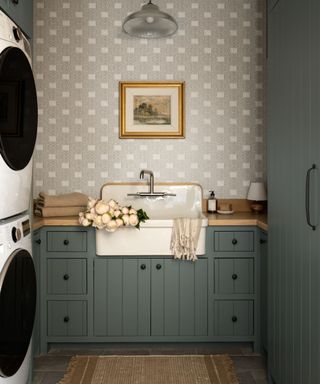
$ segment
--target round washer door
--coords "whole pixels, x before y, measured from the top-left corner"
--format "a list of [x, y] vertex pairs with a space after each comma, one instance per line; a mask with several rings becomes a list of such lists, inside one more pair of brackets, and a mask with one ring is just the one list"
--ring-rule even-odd
[[12, 377], [20, 368], [24, 360], [28, 350], [31, 339], [34, 323], [36, 304], [36, 275], [33, 260], [31, 256], [26, 250], [20, 249], [11, 254], [0, 274], [0, 377]]
[[32, 156], [34, 149], [37, 133], [38, 113], [36, 89], [32, 70], [29, 62], [25, 54], [20, 48], [10, 47], [3, 50], [0, 56], [0, 152], [8, 166], [14, 170], [20, 170], [26, 167]]

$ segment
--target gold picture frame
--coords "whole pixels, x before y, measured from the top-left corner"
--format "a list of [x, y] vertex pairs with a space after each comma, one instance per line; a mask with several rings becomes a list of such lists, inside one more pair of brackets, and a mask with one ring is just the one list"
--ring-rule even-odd
[[184, 104], [185, 82], [120, 82], [119, 86], [120, 102], [120, 138], [126, 139], [133, 138], [147, 139], [154, 138], [160, 138], [181, 139], [185, 137], [184, 126]]

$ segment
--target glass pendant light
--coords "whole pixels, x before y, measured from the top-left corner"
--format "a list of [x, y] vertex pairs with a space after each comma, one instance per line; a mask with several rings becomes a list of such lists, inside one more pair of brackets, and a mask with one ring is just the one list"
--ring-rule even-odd
[[124, 20], [123, 24], [123, 28], [124, 32], [131, 36], [142, 38], [159, 38], [166, 37], [172, 35], [177, 31], [178, 27], [177, 23], [173, 17], [168, 14], [164, 12], [160, 11], [159, 7], [153, 4], [150, 0], [149, 3], [143, 5], [140, 10], [131, 14]]

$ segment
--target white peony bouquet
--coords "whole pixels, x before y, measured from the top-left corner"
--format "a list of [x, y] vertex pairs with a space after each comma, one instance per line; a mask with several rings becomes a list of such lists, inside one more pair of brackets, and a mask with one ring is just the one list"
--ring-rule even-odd
[[85, 227], [92, 226], [99, 229], [104, 229], [109, 232], [113, 232], [122, 226], [140, 228], [140, 223], [145, 221], [149, 218], [143, 209], [136, 210], [130, 206], [120, 206], [116, 201], [112, 199], [107, 202], [103, 200], [95, 199], [89, 197], [86, 211], [79, 213], [79, 223]]

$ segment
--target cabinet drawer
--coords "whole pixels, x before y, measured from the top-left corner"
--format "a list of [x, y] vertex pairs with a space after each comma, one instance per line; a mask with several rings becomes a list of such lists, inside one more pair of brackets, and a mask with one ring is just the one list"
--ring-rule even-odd
[[87, 294], [87, 259], [47, 259], [47, 294]]
[[249, 300], [241, 300], [237, 301], [227, 300], [216, 300], [215, 303], [215, 335], [220, 336], [249, 336], [253, 335], [253, 301]]
[[215, 259], [215, 293], [222, 294], [249, 294], [254, 292], [254, 259], [245, 259], [235, 258], [237, 259], [230, 258], [226, 259], [220, 258], [222, 259]]
[[86, 301], [48, 301], [48, 336], [83, 336], [87, 335], [87, 305]]
[[79, 232], [71, 231], [47, 231], [47, 252], [86, 252], [87, 248], [87, 233], [84, 231]]
[[216, 231], [214, 237], [214, 250], [220, 252], [250, 252], [254, 251], [254, 231]]

